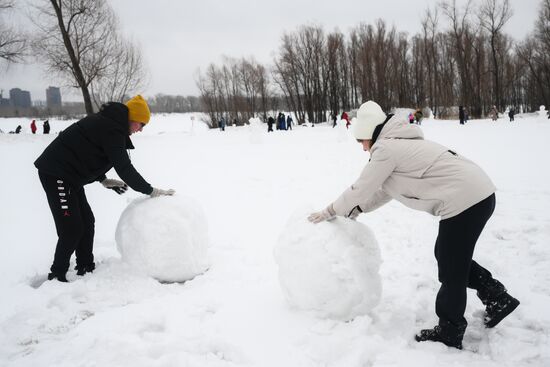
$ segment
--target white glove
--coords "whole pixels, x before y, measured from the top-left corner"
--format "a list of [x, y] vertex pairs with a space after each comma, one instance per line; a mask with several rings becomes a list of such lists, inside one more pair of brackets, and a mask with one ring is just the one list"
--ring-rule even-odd
[[127, 184], [122, 181], [114, 179], [107, 179], [107, 178], [100, 182], [106, 188], [111, 189], [119, 194], [122, 194], [126, 192], [128, 188]]
[[315, 224], [319, 223], [323, 221], [329, 221], [335, 218], [335, 213], [333, 209], [332, 208], [332, 204], [326, 208], [321, 211], [312, 213], [308, 216], [308, 220], [313, 223]]
[[175, 190], [171, 189], [166, 190], [155, 188], [153, 188], [153, 192], [149, 195], [154, 198], [154, 197], [165, 196], [171, 196], [175, 194]]

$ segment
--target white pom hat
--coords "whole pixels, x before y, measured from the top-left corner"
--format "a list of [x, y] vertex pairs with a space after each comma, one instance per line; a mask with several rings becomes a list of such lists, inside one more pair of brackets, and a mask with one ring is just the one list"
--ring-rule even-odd
[[376, 102], [372, 101], [367, 101], [361, 105], [357, 112], [357, 117], [356, 121], [354, 125], [354, 135], [357, 140], [370, 140], [372, 139], [375, 128], [386, 120], [387, 116], [382, 109]]

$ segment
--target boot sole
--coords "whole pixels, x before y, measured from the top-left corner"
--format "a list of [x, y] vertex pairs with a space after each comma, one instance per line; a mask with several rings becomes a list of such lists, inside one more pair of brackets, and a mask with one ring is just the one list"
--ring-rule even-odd
[[518, 307], [520, 303], [519, 300], [518, 300], [514, 298], [507, 306], [507, 307], [500, 312], [496, 317], [490, 320], [485, 323], [486, 328], [492, 328], [494, 327], [510, 314]]

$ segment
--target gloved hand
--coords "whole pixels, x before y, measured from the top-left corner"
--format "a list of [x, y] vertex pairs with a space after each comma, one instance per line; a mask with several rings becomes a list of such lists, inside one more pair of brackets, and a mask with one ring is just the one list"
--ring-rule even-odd
[[329, 221], [335, 218], [335, 213], [333, 209], [332, 208], [332, 204], [326, 208], [321, 211], [312, 213], [308, 216], [308, 220], [313, 223], [315, 224], [319, 223], [323, 221]]
[[154, 198], [154, 197], [165, 196], [171, 196], [175, 194], [175, 190], [171, 189], [166, 190], [155, 188], [153, 188], [153, 192], [149, 195]]
[[114, 179], [107, 179], [107, 178], [100, 182], [106, 188], [111, 189], [115, 191], [115, 192], [119, 194], [123, 194], [127, 191], [128, 187], [127, 184], [122, 181]]

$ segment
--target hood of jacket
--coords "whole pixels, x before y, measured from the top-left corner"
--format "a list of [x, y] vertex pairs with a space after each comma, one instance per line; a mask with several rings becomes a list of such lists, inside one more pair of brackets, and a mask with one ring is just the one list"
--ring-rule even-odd
[[119, 129], [128, 135], [126, 139], [126, 149], [134, 149], [133, 143], [131, 141], [129, 134], [128, 107], [122, 103], [114, 102], [109, 102], [101, 106], [99, 113], [98, 114], [108, 119], [113, 121], [117, 126], [117, 130]]
[[97, 113], [102, 116], [112, 120], [118, 124], [121, 127], [127, 130], [129, 126], [128, 119], [128, 108], [124, 104], [116, 102], [109, 102], [102, 105], [100, 111]]
[[424, 139], [423, 133], [420, 127], [414, 124], [410, 124], [407, 113], [397, 113], [388, 121], [382, 129], [377, 139], [377, 142], [383, 139]]

